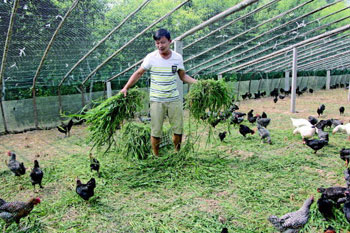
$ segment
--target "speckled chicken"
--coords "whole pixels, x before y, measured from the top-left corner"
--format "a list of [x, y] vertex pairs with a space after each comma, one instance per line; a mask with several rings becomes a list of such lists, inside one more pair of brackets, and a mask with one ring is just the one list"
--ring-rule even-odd
[[288, 213], [279, 218], [277, 216], [271, 215], [268, 219], [272, 224], [275, 228], [281, 232], [288, 233], [297, 233], [307, 222], [309, 218], [310, 211], [310, 207], [314, 200], [314, 196], [312, 196], [306, 200], [303, 205], [300, 209], [294, 212]]
[[85, 200], [89, 200], [94, 194], [94, 189], [96, 186], [96, 182], [94, 178], [92, 178], [85, 184], [84, 184], [78, 179], [77, 181], [76, 192], [79, 196]]
[[26, 168], [24, 166], [23, 162], [21, 163], [16, 160], [16, 154], [13, 152], [9, 151], [8, 154], [9, 157], [10, 155], [10, 159], [8, 163], [7, 164], [8, 168], [17, 176], [20, 176], [25, 174]]
[[0, 199], [0, 218], [4, 220], [6, 224], [5, 227], [6, 228], [14, 222], [18, 224], [20, 223], [20, 219], [29, 215], [32, 210], [34, 206], [40, 203], [40, 199], [38, 198], [33, 198], [26, 202], [5, 202], [4, 200]]
[[350, 223], [350, 195], [349, 191], [347, 191], [345, 192], [346, 198], [346, 200], [343, 207], [343, 211], [346, 218], [349, 223]]
[[36, 159], [34, 162], [34, 166], [30, 174], [32, 184], [34, 188], [34, 192], [35, 190], [35, 185], [38, 184], [40, 188], [43, 188], [42, 183], [43, 176], [44, 174], [42, 170], [40, 168], [39, 163]]
[[317, 133], [320, 140], [325, 140], [327, 143], [328, 145], [329, 139], [329, 134], [321, 129], [316, 128], [316, 133]]
[[258, 132], [262, 140], [265, 140], [266, 138], [266, 142], [270, 144], [272, 143], [271, 141], [270, 132], [265, 128], [259, 124], [257, 125], [258, 131]]

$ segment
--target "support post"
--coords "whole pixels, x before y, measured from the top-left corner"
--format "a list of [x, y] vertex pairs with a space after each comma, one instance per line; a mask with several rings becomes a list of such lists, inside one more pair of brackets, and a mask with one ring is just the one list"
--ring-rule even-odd
[[285, 71], [285, 85], [284, 90], [288, 91], [290, 88], [290, 72], [289, 71]]
[[224, 77], [221, 77], [224, 75], [220, 74], [218, 76], [218, 80], [220, 80]]
[[330, 88], [331, 77], [330, 74], [330, 70], [327, 70], [327, 75], [326, 86], [326, 90], [329, 90]]
[[61, 88], [62, 87], [58, 86], [58, 93], [59, 107], [59, 114], [61, 117], [62, 109], [62, 101], [61, 92]]
[[107, 98], [108, 98], [112, 97], [112, 93], [111, 82], [107, 82], [106, 84], [107, 92]]
[[81, 85], [81, 89], [82, 101], [82, 108], [84, 108], [85, 104], [85, 86], [83, 85]]
[[296, 112], [295, 108], [296, 98], [296, 94], [297, 76], [297, 49], [295, 46], [293, 49], [293, 54], [292, 71], [292, 81], [291, 98], [291, 112], [294, 113]]
[[[175, 52], [176, 52], [182, 55], [183, 53], [183, 42], [179, 40], [175, 40], [174, 43], [174, 48]], [[177, 73], [177, 86], [179, 93], [179, 97], [181, 101], [182, 103], [183, 101], [183, 83], [180, 79]]]

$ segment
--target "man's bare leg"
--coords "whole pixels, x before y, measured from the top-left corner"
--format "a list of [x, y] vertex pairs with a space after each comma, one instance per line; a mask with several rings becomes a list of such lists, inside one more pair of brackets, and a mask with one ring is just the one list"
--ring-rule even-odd
[[153, 151], [155, 156], [159, 156], [159, 147], [161, 140], [161, 138], [151, 136], [151, 141], [152, 149]]
[[175, 149], [178, 153], [179, 149], [180, 151], [182, 139], [182, 134], [174, 134], [173, 137], [173, 141]]

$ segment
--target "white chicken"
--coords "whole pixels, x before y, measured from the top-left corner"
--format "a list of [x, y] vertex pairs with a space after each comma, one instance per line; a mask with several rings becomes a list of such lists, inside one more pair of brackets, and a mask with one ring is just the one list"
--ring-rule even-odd
[[294, 135], [298, 133], [300, 134], [303, 140], [306, 138], [310, 138], [315, 134], [316, 130], [315, 126], [303, 126], [296, 128], [293, 132]]
[[290, 118], [294, 127], [297, 128], [304, 126], [308, 126], [310, 127], [313, 125], [306, 119], [300, 119]]
[[348, 140], [350, 140], [350, 123], [343, 125], [339, 125], [334, 128], [332, 132], [332, 134], [335, 134], [337, 132], [343, 132], [347, 134], [348, 136]]

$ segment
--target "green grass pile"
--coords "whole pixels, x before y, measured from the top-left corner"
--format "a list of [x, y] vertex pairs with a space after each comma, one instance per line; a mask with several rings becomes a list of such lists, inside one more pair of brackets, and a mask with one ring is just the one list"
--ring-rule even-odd
[[[211, 112], [215, 113], [219, 112], [222, 108], [227, 108], [231, 101], [229, 94], [229, 90], [226, 83], [220, 80], [221, 81], [209, 80], [200, 80], [196, 83], [192, 85], [190, 90], [186, 97], [186, 106], [189, 110], [191, 114], [196, 120], [199, 120], [208, 113], [205, 112], [208, 110]], [[210, 116], [207, 122], [210, 122]]]
[[144, 94], [140, 90], [136, 89], [131, 89], [125, 98], [122, 93], [118, 93], [118, 94], [109, 98], [87, 112], [86, 115], [82, 115], [81, 117], [85, 118], [90, 132], [89, 142], [92, 142], [93, 144], [92, 148], [96, 147], [99, 148], [103, 146], [107, 145], [106, 153], [115, 142], [114, 137], [116, 132], [122, 125], [125, 120], [129, 119], [134, 117], [135, 112], [139, 111], [142, 107], [142, 101]]

